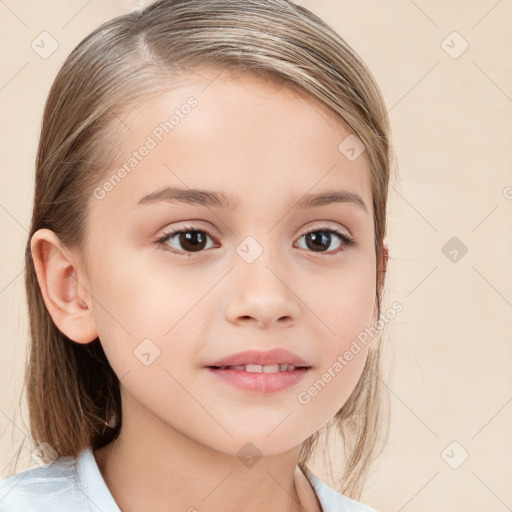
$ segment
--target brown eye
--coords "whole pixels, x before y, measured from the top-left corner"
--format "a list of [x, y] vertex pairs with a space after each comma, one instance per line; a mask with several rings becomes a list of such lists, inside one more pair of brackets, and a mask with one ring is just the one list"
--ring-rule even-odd
[[[163, 249], [178, 254], [189, 254], [200, 252], [212, 247], [212, 245], [208, 246], [208, 239], [215, 239], [209, 232], [194, 226], [187, 226], [168, 232], [155, 242], [157, 246], [162, 246]], [[301, 238], [305, 239], [305, 247], [300, 247], [316, 253], [324, 253], [327, 255], [334, 255], [344, 251], [355, 244], [355, 241], [348, 235], [333, 228], [322, 228], [305, 233]], [[332, 250], [331, 246], [338, 238], [338, 243]]]
[[162, 245], [166, 249], [176, 253], [188, 253], [199, 252], [207, 248], [208, 239], [213, 237], [206, 231], [192, 227], [186, 227], [166, 233], [157, 241], [157, 245]]
[[[353, 239], [347, 235], [335, 229], [320, 229], [308, 232], [301, 237], [306, 239], [305, 248], [318, 253], [323, 253], [336, 254], [345, 250], [349, 247], [354, 245], [355, 243]], [[334, 249], [329, 250], [329, 248], [333, 242], [333, 236], [340, 241]]]

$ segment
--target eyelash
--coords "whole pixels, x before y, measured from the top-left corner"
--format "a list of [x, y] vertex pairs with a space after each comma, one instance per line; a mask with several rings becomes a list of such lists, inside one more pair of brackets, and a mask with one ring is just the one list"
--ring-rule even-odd
[[[176, 234], [192, 231], [196, 231], [207, 234], [215, 243], [216, 241], [215, 237], [206, 229], [199, 228], [198, 226], [188, 225], [168, 232], [164, 234], [154, 242], [156, 246], [175, 254], [186, 255], [190, 257], [194, 254], [204, 252], [204, 249], [199, 251], [192, 252], [178, 251], [170, 247], [166, 242]], [[344, 252], [356, 244], [355, 240], [347, 234], [340, 231], [333, 226], [323, 226], [303, 233], [300, 238], [309, 234], [322, 231], [330, 233], [333, 233], [341, 239], [342, 245], [338, 248], [332, 251], [315, 253], [314, 251], [309, 251], [317, 254], [329, 256], [333, 256]]]

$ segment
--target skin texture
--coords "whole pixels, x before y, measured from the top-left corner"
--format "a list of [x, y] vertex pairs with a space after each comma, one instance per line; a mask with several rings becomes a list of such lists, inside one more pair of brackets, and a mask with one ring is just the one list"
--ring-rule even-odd
[[[310, 387], [348, 348], [359, 333], [376, 322], [376, 264], [371, 191], [366, 153], [350, 162], [337, 147], [352, 131], [322, 104], [291, 89], [249, 76], [218, 73], [192, 76], [171, 91], [124, 114], [123, 120], [131, 130], [119, 129], [126, 153], [119, 167], [143, 145], [156, 126], [193, 96], [199, 103], [119, 182], [101, 200], [91, 196], [85, 250], [81, 252], [65, 249], [51, 230], [39, 230], [32, 238], [32, 251], [45, 304], [58, 328], [76, 343], [87, 343], [99, 336], [109, 361], [121, 382], [123, 422], [120, 440], [94, 453], [101, 473], [123, 512], [180, 510], [269, 512], [319, 509], [313, 490], [296, 464], [302, 443], [332, 418], [350, 396], [363, 370], [369, 346], [364, 346], [308, 404], [301, 404], [296, 396]], [[230, 354], [248, 349], [265, 350], [281, 346], [304, 358], [312, 367], [297, 385], [275, 394], [259, 395], [242, 391], [216, 379], [204, 366]], [[235, 210], [191, 204], [165, 203], [137, 205], [140, 198], [164, 186], [217, 190], [237, 197], [238, 205]], [[367, 212], [352, 202], [337, 203], [301, 211], [292, 207], [305, 193], [344, 189], [358, 194], [367, 206]], [[177, 235], [165, 244], [183, 254], [175, 254], [153, 243], [167, 231], [187, 225], [212, 233], [201, 252], [186, 252]], [[307, 233], [334, 227], [352, 236], [357, 244], [334, 255], [344, 242], [333, 233], [323, 249], [307, 244]], [[237, 248], [250, 235], [264, 252], [250, 264], [237, 253]], [[248, 468], [237, 454], [249, 442], [262, 458]], [[136, 348], [147, 338], [151, 360], [158, 349], [160, 354], [148, 366], [141, 362]]]

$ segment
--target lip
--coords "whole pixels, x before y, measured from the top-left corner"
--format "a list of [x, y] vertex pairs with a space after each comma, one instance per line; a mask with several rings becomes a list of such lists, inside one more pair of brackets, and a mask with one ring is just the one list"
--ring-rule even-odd
[[283, 364], [285, 363], [292, 364], [296, 367], [311, 367], [310, 364], [295, 354], [285, 349], [279, 348], [276, 348], [266, 351], [249, 350], [235, 353], [204, 366], [209, 367], [232, 366], [252, 364], [267, 365]]
[[251, 373], [244, 370], [222, 369], [207, 367], [208, 371], [212, 374], [214, 381], [218, 380], [224, 384], [225, 383], [252, 394], [263, 395], [280, 392], [297, 384], [311, 368], [297, 368], [292, 371], [283, 371], [275, 373]]

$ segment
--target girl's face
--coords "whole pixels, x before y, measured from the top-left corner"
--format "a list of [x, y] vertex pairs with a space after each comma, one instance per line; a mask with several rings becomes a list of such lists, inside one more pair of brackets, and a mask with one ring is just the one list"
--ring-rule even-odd
[[[124, 139], [124, 153], [119, 166], [108, 171], [90, 199], [83, 273], [79, 273], [80, 293], [89, 304], [89, 313], [111, 366], [120, 379], [123, 402], [123, 420], [132, 426], [143, 421], [147, 442], [163, 443], [171, 432], [234, 456], [248, 442], [263, 455], [273, 455], [298, 446], [334, 416], [351, 394], [363, 370], [369, 347], [356, 337], [376, 321], [376, 271], [372, 203], [367, 155], [358, 145], [348, 126], [336, 118], [321, 104], [292, 90], [245, 75], [229, 78], [226, 72], [191, 78], [168, 93], [131, 111], [116, 128]], [[286, 349], [308, 363], [301, 378], [287, 389], [246, 390], [229, 383], [206, 366], [235, 353], [248, 350], [266, 351], [276, 348]], [[309, 202], [310, 195], [330, 193], [357, 195], [347, 200]], [[182, 232], [166, 238], [170, 231]]]

